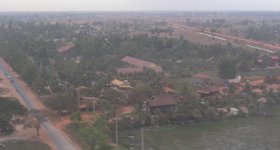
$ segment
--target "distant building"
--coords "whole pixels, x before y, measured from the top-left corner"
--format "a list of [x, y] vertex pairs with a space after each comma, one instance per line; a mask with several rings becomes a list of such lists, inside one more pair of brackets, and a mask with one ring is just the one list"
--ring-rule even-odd
[[270, 64], [268, 65], [275, 67], [273, 66], [278, 66], [279, 62], [279, 60], [280, 60], [278, 56], [270, 56]]
[[210, 76], [207, 74], [198, 73], [194, 75], [193, 76], [193, 80], [192, 81], [194, 86], [199, 86], [210, 85]]
[[132, 89], [133, 88], [128, 81], [122, 81], [115, 79], [111, 81], [112, 88], [113, 87], [117, 89], [122, 89], [126, 90], [127, 89]]
[[252, 93], [255, 93], [257, 95], [262, 95], [263, 93], [263, 91], [261, 89], [257, 88], [256, 89], [252, 89]]
[[164, 93], [171, 94], [175, 94], [177, 92], [175, 90], [169, 87], [163, 87], [163, 89], [162, 89]]
[[232, 84], [237, 84], [241, 82], [241, 76], [237, 76], [237, 77], [233, 79], [229, 79], [228, 78], [227, 83]]
[[162, 72], [162, 68], [154, 63], [152, 62], [147, 61], [132, 57], [128, 56], [125, 56], [122, 60], [122, 61], [131, 65], [130, 67], [119, 68], [117, 71], [118, 73], [125, 74], [141, 72], [146, 68], [150, 69], [158, 73]]
[[152, 114], [156, 114], [157, 112], [162, 113], [169, 111], [174, 111], [176, 108], [177, 101], [173, 96], [166, 94], [162, 94], [154, 96], [148, 100], [148, 103], [149, 109]]
[[200, 97], [213, 96], [218, 95], [220, 93], [220, 89], [217, 87], [211, 86], [213, 87], [205, 87], [196, 91], [200, 96]]
[[67, 44], [63, 46], [58, 49], [58, 52], [63, 53], [68, 52], [72, 47], [73, 49], [74, 45], [73, 43], [67, 43]]

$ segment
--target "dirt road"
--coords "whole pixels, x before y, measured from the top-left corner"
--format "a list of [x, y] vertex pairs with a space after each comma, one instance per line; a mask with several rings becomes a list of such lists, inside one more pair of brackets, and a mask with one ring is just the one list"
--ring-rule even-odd
[[[29, 110], [34, 109], [41, 109], [43, 108], [41, 104], [37, 101], [34, 99], [34, 95], [30, 95], [30, 91], [27, 91], [26, 88], [23, 88], [23, 81], [16, 77], [17, 76], [1, 57], [0, 60], [0, 70], [2, 73], [6, 75], [6, 79], [9, 75], [9, 80], [13, 81], [11, 83], [14, 89], [15, 89], [23, 103]], [[50, 140], [55, 146], [55, 149], [60, 150], [78, 150], [78, 149], [66, 135], [64, 132], [54, 126], [50, 121], [45, 121], [47, 122], [42, 123], [42, 126]]]

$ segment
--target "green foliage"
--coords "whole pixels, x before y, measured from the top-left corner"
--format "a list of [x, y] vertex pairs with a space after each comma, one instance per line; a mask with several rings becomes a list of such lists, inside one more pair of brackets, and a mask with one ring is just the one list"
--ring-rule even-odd
[[142, 102], [146, 100], [148, 98], [152, 96], [152, 90], [149, 86], [143, 85], [138, 85], [135, 87], [134, 88], [131, 94], [130, 95], [129, 99], [131, 103], [136, 103], [140, 104], [138, 103], [142, 104]]
[[236, 60], [230, 57], [226, 57], [228, 58], [223, 58], [220, 62], [218, 66], [219, 70], [219, 74], [221, 78], [226, 79], [231, 79], [235, 78], [237, 73], [236, 68]]
[[8, 98], [0, 97], [0, 111], [1, 109], [0, 118], [0, 127], [4, 132], [8, 132], [9, 133], [13, 131], [11, 126], [10, 121], [13, 116], [22, 116], [26, 114], [27, 110], [19, 103], [14, 99], [12, 98]]
[[79, 122], [73, 123], [68, 126], [68, 129], [80, 140], [84, 142], [82, 142], [83, 148], [85, 150], [112, 150], [113, 148], [109, 143], [109, 138], [105, 133], [108, 128], [107, 127], [107, 121], [103, 118], [97, 118], [96, 122], [93, 124], [89, 123]]
[[72, 111], [77, 109], [77, 99], [75, 97], [68, 95], [55, 95], [53, 96], [48, 97], [50, 98], [45, 98], [43, 101], [48, 107], [52, 109], [57, 111], [62, 110], [68, 110]]
[[82, 120], [81, 115], [81, 113], [79, 112], [75, 112], [71, 114], [70, 118], [72, 122], [73, 123], [77, 123], [81, 121]]

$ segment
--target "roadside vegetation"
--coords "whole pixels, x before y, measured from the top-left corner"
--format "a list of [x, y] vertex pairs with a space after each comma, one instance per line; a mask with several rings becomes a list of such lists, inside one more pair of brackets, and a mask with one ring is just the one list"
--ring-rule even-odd
[[27, 110], [19, 103], [18, 103], [16, 99], [12, 98], [8, 98], [0, 97], [0, 108], [1, 112], [0, 119], [0, 135], [10, 134], [11, 133], [14, 131], [12, 122], [16, 123], [18, 121], [14, 118], [19, 117], [23, 117], [27, 114]]
[[1, 142], [0, 146], [0, 150], [51, 150], [51, 148], [47, 145], [40, 142], [23, 141], [7, 141], [5, 142]]

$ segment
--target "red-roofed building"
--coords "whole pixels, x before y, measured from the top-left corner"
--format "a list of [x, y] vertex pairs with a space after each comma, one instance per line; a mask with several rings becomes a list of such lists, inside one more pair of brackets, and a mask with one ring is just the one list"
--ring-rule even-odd
[[75, 46], [73, 45], [75, 44], [69, 43], [67, 43], [67, 44], [59, 48], [58, 50], [60, 53], [64, 53], [68, 51]]
[[[153, 70], [158, 73], [162, 72], [162, 68], [154, 63], [147, 61], [132, 57], [128, 56], [125, 56], [122, 60], [122, 61], [127, 63], [135, 67], [123, 68], [119, 68], [122, 70], [118, 70], [121, 72], [119, 73], [125, 72], [132, 73], [136, 71], [140, 71], [142, 68], [142, 72], [144, 68], [147, 68]], [[136, 69], [137, 68], [139, 69]]]
[[207, 74], [198, 73], [194, 75], [193, 76], [193, 85], [198, 86], [209, 85], [210, 83], [210, 76]]
[[150, 110], [152, 114], [155, 114], [155, 112], [163, 112], [163, 113], [167, 111], [172, 111], [176, 109], [177, 100], [172, 96], [167, 94], [159, 94], [161, 95], [154, 96], [150, 99], [148, 101], [148, 105]]
[[270, 66], [278, 66], [279, 62], [279, 60], [280, 60], [278, 56], [270, 56]]
[[196, 91], [201, 97], [210, 96], [218, 95], [220, 93], [220, 89], [217, 87], [211, 86], [213, 87], [207, 87], [200, 89]]

